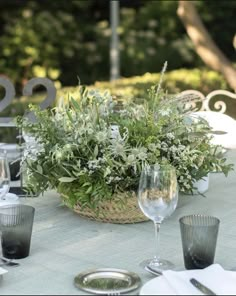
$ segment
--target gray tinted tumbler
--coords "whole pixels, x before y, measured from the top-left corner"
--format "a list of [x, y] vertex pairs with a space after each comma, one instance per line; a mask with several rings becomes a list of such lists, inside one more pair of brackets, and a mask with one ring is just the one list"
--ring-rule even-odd
[[183, 217], [179, 220], [180, 224], [181, 235], [182, 241], [184, 260], [186, 270], [187, 269], [201, 269], [213, 264], [215, 255], [216, 245], [217, 240], [220, 221], [219, 219], [211, 216], [197, 215], [191, 215]]
[[15, 205], [4, 206], [0, 207], [0, 226], [1, 238], [2, 252], [4, 257], [11, 259], [18, 259], [27, 257], [29, 255], [30, 249], [31, 240], [33, 223], [35, 210], [33, 207], [19, 204]]

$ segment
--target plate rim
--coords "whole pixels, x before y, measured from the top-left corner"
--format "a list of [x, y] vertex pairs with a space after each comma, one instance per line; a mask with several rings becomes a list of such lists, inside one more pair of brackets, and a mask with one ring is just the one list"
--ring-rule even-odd
[[[74, 277], [74, 285], [78, 288], [84, 291], [93, 293], [97, 294], [112, 293], [120, 293], [120, 294], [133, 291], [140, 287], [141, 283], [141, 279], [137, 273], [130, 271], [122, 269], [112, 268], [100, 268], [96, 269], [89, 269], [81, 272]], [[130, 287], [113, 290], [100, 290], [95, 288], [91, 288], [82, 286], [77, 283], [76, 284], [76, 279], [85, 277], [86, 275], [94, 273], [101, 273], [104, 272], [111, 272], [119, 274], [127, 275], [133, 280], [133, 284]]]

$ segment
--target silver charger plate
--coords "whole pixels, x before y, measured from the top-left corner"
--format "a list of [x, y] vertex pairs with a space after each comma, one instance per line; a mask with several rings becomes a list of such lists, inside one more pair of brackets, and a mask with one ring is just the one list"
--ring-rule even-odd
[[130, 272], [126, 270], [114, 269], [106, 268], [104, 269], [99, 269], [89, 270], [81, 273], [77, 275], [74, 279], [74, 283], [76, 287], [84, 291], [96, 294], [105, 294], [116, 295], [129, 292], [136, 289], [140, 286], [141, 282], [140, 277], [136, 273]]

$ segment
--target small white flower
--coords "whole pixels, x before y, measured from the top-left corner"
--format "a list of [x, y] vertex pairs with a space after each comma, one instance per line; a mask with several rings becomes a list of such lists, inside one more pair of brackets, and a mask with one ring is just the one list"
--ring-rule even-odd
[[178, 148], [180, 150], [185, 150], [187, 148], [183, 145], [179, 145]]
[[124, 153], [124, 147], [121, 143], [117, 143], [114, 148], [114, 151], [116, 155], [120, 155]]
[[62, 152], [60, 151], [56, 151], [55, 156], [56, 160], [61, 160], [63, 156]]
[[171, 110], [170, 109], [166, 109], [164, 110], [160, 110], [159, 113], [160, 115], [165, 116], [169, 116], [171, 112]]
[[99, 165], [99, 161], [97, 160], [92, 160], [88, 161], [88, 168], [91, 170], [95, 170], [100, 168], [102, 166]]
[[99, 131], [96, 135], [95, 137], [99, 144], [100, 143], [105, 142], [107, 139], [107, 133], [104, 131]]
[[106, 169], [104, 173], [104, 178], [111, 174], [111, 169], [108, 167], [106, 167]]
[[132, 154], [130, 154], [129, 156], [128, 154], [127, 161], [129, 164], [133, 163], [136, 159], [136, 157]]
[[154, 151], [158, 148], [157, 147], [154, 143], [150, 143], [148, 146], [148, 147], [150, 151]]
[[114, 178], [115, 181], [119, 181], [123, 179], [121, 178], [117, 176], [117, 177]]
[[89, 135], [93, 134], [93, 129], [92, 128], [88, 128], [87, 132], [88, 132]]
[[111, 153], [115, 156], [124, 156], [126, 154], [127, 148], [125, 145], [126, 144], [122, 141], [113, 140], [111, 141], [112, 145], [110, 147]]
[[166, 134], [167, 138], [168, 138], [172, 140], [173, 139], [175, 139], [175, 137], [173, 133], [168, 133]]
[[131, 148], [131, 153], [135, 156], [137, 156], [139, 153], [140, 152], [138, 148], [133, 148], [132, 150]]
[[185, 183], [184, 184], [184, 185], [186, 189], [190, 189], [191, 187], [189, 184]]
[[147, 148], [143, 147], [140, 148], [140, 153], [147, 153]]
[[165, 142], [161, 142], [161, 146], [163, 149], [163, 147], [167, 148], [168, 146], [169, 145]]
[[147, 158], [147, 153], [143, 152], [141, 152], [138, 154], [138, 158], [141, 160], [146, 160]]

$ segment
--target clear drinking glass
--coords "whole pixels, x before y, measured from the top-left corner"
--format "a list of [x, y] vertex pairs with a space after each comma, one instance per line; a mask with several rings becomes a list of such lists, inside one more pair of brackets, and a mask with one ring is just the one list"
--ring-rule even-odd
[[154, 222], [155, 228], [155, 233], [156, 253], [153, 259], [146, 260], [140, 264], [144, 267], [148, 266], [155, 270], [160, 272], [164, 270], [170, 269], [174, 267], [172, 263], [166, 260], [160, 258], [159, 253], [159, 237], [160, 227], [163, 220], [171, 215], [175, 210], [177, 205], [178, 199], [178, 187], [176, 173], [174, 167], [165, 165], [166, 166], [152, 165], [150, 166], [146, 166], [142, 171], [140, 178], [138, 193], [138, 200], [139, 206], [145, 216], [146, 216]]
[[5, 200], [5, 197], [8, 192], [9, 192], [10, 186], [11, 177], [10, 176], [10, 170], [8, 161], [6, 152], [0, 154], [0, 203], [1, 201], [1, 200]]

